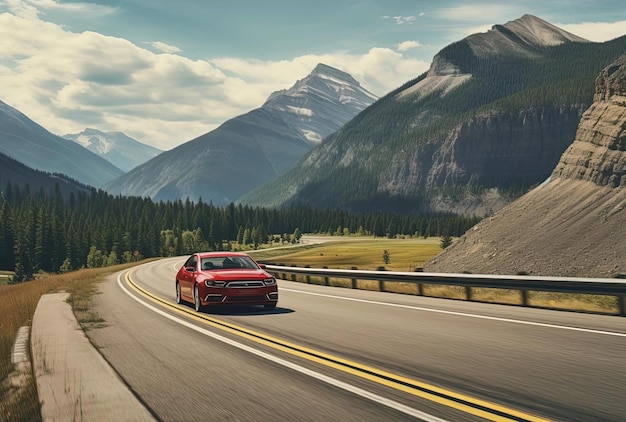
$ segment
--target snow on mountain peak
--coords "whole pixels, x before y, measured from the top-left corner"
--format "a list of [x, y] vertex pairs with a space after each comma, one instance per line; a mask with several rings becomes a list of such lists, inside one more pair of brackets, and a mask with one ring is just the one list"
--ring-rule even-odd
[[76, 142], [87, 149], [106, 159], [124, 171], [128, 171], [136, 166], [161, 153], [159, 149], [143, 144], [127, 136], [121, 132], [104, 132], [91, 128], [87, 128], [83, 132], [76, 134], [69, 134], [63, 135], [63, 138]]
[[365, 89], [350, 74], [321, 63], [320, 62], [307, 77], [299, 80], [289, 89], [277, 91], [271, 94], [262, 107], [281, 112], [282, 119], [289, 125], [298, 130], [307, 142], [316, 144], [336, 130], [357, 114], [375, 101], [377, 97]]

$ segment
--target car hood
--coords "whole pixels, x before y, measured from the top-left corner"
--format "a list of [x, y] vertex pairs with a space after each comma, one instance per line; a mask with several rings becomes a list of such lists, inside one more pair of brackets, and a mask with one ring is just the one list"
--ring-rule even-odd
[[239, 280], [243, 279], [252, 280], [261, 280], [272, 277], [272, 276], [263, 270], [259, 269], [258, 270], [250, 269], [225, 269], [221, 270], [202, 271], [208, 278], [222, 280]]

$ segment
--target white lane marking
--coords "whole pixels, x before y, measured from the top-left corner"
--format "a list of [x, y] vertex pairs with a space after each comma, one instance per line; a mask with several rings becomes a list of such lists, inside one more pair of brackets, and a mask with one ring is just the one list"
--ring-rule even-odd
[[127, 290], [123, 283], [121, 278], [124, 273], [120, 273], [117, 279], [119, 287], [129, 296], [133, 299], [149, 309], [164, 317], [207, 336], [278, 364], [331, 385], [355, 394], [388, 407], [414, 417], [419, 418], [426, 422], [448, 422], [445, 420], [434, 416], [362, 389], [322, 374], [251, 347], [225, 337], [195, 325], [189, 322], [169, 314], [149, 304], [144, 302]]
[[287, 291], [297, 293], [349, 301], [359, 302], [378, 305], [409, 309], [438, 313], [466, 317], [490, 320], [527, 325], [575, 331], [620, 337], [626, 337], [626, 333], [590, 329], [553, 324], [536, 322], [489, 316], [460, 312], [435, 309], [417, 306], [397, 304], [364, 299], [352, 298], [320, 293], [309, 292], [281, 287], [279, 287], [279, 291]]

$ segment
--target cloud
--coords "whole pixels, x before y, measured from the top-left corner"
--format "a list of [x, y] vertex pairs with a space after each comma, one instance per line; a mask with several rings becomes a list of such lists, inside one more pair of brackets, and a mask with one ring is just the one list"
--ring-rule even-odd
[[152, 41], [154, 42], [147, 42], [147, 44], [160, 51], [166, 53], [173, 53], [171, 54], [183, 52], [182, 51], [179, 47], [169, 45], [165, 43], [157, 41]]
[[486, 4], [474, 4], [438, 9], [431, 15], [444, 19], [456, 21], [475, 22], [503, 23], [508, 20], [510, 16], [521, 16], [524, 12], [519, 10], [517, 6], [513, 5], [498, 5], [490, 3]]
[[401, 43], [399, 43], [397, 47], [398, 51], [403, 52], [410, 51], [408, 50], [420, 48], [424, 46], [420, 43], [421, 42], [410, 40], [412, 41], [405, 41]]
[[397, 25], [407, 24], [411, 25], [415, 22], [416, 18], [415, 16], [383, 16], [380, 18], [385, 19], [394, 19]]
[[220, 58], [209, 61], [216, 67], [228, 74], [233, 73], [245, 79], [254, 80], [264, 76], [257, 83], [270, 89], [267, 93], [290, 87], [296, 80], [308, 75], [319, 62], [342, 70], [352, 75], [366, 89], [378, 96], [384, 95], [402, 84], [428, 70], [430, 63], [406, 57], [399, 52], [386, 48], [373, 48], [364, 54], [357, 55], [340, 52], [322, 55], [308, 55], [300, 56], [288, 61], [274, 62], [235, 58]]
[[61, 26], [38, 19], [35, 13], [20, 14], [0, 13], [0, 99], [21, 111], [55, 134], [76, 133], [87, 127], [108, 131], [121, 131], [140, 141], [164, 149], [168, 149], [208, 132], [227, 120], [261, 106], [272, 92], [290, 87], [298, 80], [309, 74], [318, 63], [322, 62], [350, 73], [367, 89], [377, 95], [383, 95], [427, 70], [428, 63], [403, 56], [402, 52], [386, 48], [374, 48], [362, 54], [335, 53], [322, 55], [305, 55], [282, 61], [265, 61], [225, 57], [212, 60], [193, 60], [177, 54], [165, 44], [154, 42], [149, 45], [170, 49], [169, 53], [154, 52], [123, 39], [88, 31], [80, 33], [70, 32]]
[[601, 22], [590, 22], [575, 24], [556, 24], [556, 26], [590, 41], [601, 42], [611, 40], [626, 34], [626, 21], [620, 21], [611, 23]]
[[61, 11], [64, 12], [79, 14], [85, 17], [99, 17], [117, 13], [117, 9], [118, 8], [91, 3], [60, 3], [55, 0], [26, 0], [22, 2], [27, 3], [38, 9]]

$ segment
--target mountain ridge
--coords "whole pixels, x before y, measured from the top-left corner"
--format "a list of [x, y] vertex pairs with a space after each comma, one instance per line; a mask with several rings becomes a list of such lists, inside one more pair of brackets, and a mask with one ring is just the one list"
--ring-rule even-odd
[[[593, 82], [598, 72], [626, 49], [626, 36], [604, 43], [568, 41], [561, 30], [556, 30], [563, 43], [546, 47], [538, 45], [532, 54], [518, 54], [517, 49], [507, 49], [501, 54], [475, 55], [466, 39], [447, 46], [436, 55], [429, 70], [383, 97], [310, 152], [288, 173], [240, 198], [239, 202], [255, 206], [290, 206], [294, 204], [318, 207], [338, 206], [351, 211], [388, 210], [390, 202], [408, 212], [471, 212], [481, 216], [494, 212], [549, 176], [563, 151], [572, 143], [580, 117], [593, 100]], [[454, 79], [466, 78], [451, 87], [439, 80], [428, 86], [432, 77]], [[526, 152], [536, 147], [539, 159], [525, 160]], [[517, 177], [512, 170], [523, 166], [525, 177]], [[481, 159], [478, 163], [466, 157], [469, 151]], [[544, 22], [526, 15], [522, 21]], [[491, 172], [491, 168], [503, 170], [499, 175]], [[545, 25], [545, 31], [552, 31], [553, 25]]]
[[122, 132], [105, 132], [91, 128], [87, 128], [79, 133], [73, 134], [66, 134], [61, 137], [73, 141], [105, 159], [117, 167], [126, 172], [163, 152], [159, 149], [142, 143], [128, 136]]
[[336, 69], [332, 70], [330, 75], [325, 74], [331, 67], [318, 65], [308, 76], [296, 82], [290, 89], [278, 91], [270, 95], [262, 107], [228, 120], [216, 129], [159, 155], [106, 185], [105, 189], [114, 194], [148, 196], [157, 201], [188, 198], [224, 205], [234, 201], [240, 196], [290, 169], [308, 150], [339, 128], [375, 98], [351, 77], [345, 80], [337, 78], [347, 74]]
[[61, 173], [82, 183], [96, 187], [101, 187], [104, 183], [121, 175], [123, 171], [104, 159], [81, 146], [51, 133], [18, 110], [0, 100], [0, 152], [21, 162], [31, 168], [50, 173]]

